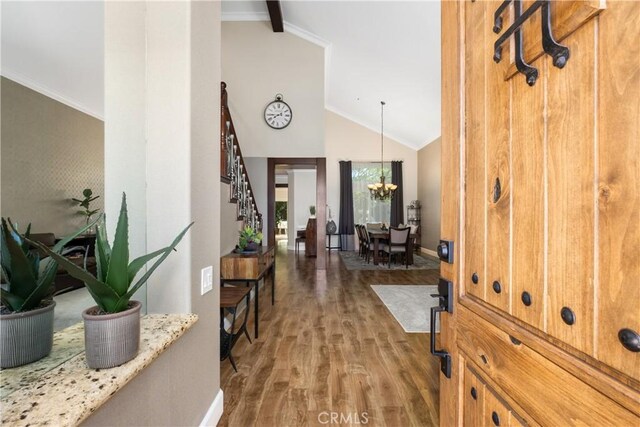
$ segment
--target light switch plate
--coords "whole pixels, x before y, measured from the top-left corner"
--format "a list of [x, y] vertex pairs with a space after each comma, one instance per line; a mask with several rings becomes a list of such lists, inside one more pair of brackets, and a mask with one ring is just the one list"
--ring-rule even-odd
[[205, 294], [213, 289], [213, 266], [209, 266], [201, 269], [201, 295]]

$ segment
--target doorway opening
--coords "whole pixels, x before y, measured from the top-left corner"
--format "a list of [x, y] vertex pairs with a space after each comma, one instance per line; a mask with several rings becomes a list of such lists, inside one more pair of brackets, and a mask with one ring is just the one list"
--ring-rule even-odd
[[[326, 158], [268, 158], [267, 174], [268, 178], [267, 229], [266, 233], [269, 246], [281, 245], [284, 240], [282, 232], [285, 227], [287, 250], [296, 250], [296, 238], [303, 235], [308, 236], [304, 242], [304, 256], [316, 256], [316, 270], [326, 270], [326, 250], [325, 246], [326, 234], [325, 226], [326, 222]], [[286, 228], [282, 223], [282, 212], [277, 212], [277, 203], [280, 202], [279, 209], [282, 210], [283, 195], [282, 189], [285, 179], [287, 188], [286, 209]], [[313, 230], [307, 226], [312, 216], [314, 225]]]

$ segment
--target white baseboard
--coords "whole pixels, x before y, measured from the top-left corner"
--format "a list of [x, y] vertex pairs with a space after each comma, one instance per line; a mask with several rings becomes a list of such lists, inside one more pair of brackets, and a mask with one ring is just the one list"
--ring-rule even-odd
[[224, 390], [220, 389], [200, 424], [201, 427], [215, 427], [219, 421], [223, 413], [223, 391]]
[[423, 253], [433, 256], [437, 258], [438, 256], [437, 252], [423, 247], [421, 247], [420, 250]]

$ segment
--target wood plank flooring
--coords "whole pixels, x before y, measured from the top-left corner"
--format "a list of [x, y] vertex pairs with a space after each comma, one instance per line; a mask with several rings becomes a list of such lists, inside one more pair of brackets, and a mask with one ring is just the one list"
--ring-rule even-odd
[[237, 374], [227, 360], [221, 363], [221, 387], [224, 392], [224, 412], [218, 426], [308, 426], [365, 424], [371, 426], [438, 426], [438, 360], [429, 355], [429, 334], [407, 334], [371, 289], [370, 284], [437, 284], [438, 270], [406, 271], [346, 271], [337, 252], [330, 252], [327, 271], [315, 271], [314, 260], [297, 255], [280, 248], [277, 255], [276, 305], [271, 307], [270, 284], [260, 291], [260, 338], [251, 344], [244, 338], [240, 339], [233, 351], [238, 369]]

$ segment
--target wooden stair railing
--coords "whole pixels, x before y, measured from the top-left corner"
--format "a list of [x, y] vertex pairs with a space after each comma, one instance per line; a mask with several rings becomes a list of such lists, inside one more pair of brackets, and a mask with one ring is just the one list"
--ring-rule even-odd
[[247, 170], [238, 141], [232, 118], [228, 106], [228, 95], [225, 82], [221, 82], [221, 138], [220, 142], [221, 156], [221, 181], [230, 184], [230, 202], [237, 204], [237, 219], [245, 221], [245, 225], [250, 226], [256, 230], [261, 231], [263, 227], [262, 214], [259, 212]]

